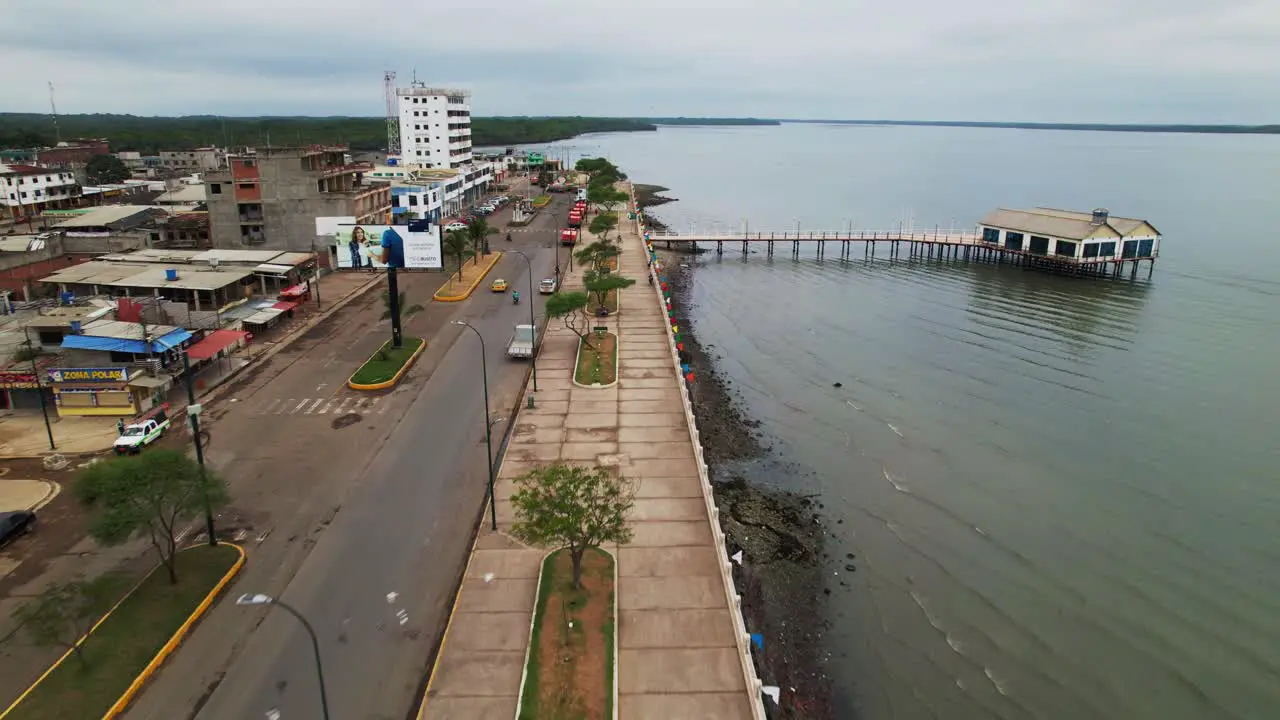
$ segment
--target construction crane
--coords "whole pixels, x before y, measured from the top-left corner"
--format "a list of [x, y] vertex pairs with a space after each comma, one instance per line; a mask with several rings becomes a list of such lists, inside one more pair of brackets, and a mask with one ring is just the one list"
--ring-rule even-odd
[[58, 118], [55, 100], [55, 94], [53, 82], [48, 80], [49, 95], [50, 99], [52, 120], [55, 132], [56, 143], [61, 143], [60, 132], [58, 125]]
[[396, 75], [395, 71], [384, 71], [384, 95], [386, 110], [387, 155], [400, 155], [400, 138], [395, 81]]

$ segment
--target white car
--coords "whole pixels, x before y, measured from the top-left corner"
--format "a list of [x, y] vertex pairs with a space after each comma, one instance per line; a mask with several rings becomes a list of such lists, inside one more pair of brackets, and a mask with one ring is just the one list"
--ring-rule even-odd
[[458, 231], [463, 231], [467, 230], [468, 226], [461, 222], [456, 221], [448, 224], [444, 227], [445, 232]]
[[539, 285], [539, 290], [540, 294], [554, 294], [557, 289], [557, 281], [553, 278], [546, 278], [541, 281]]

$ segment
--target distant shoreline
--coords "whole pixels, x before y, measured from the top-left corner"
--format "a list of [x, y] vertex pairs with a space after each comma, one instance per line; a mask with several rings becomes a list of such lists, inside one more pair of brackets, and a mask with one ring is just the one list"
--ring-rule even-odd
[[1268, 125], [1157, 124], [1059, 123], [1007, 122], [866, 120], [784, 120], [783, 124], [824, 124], [829, 125], [943, 127], [1050, 130], [1113, 132], [1204, 134], [1280, 134], [1280, 124]]

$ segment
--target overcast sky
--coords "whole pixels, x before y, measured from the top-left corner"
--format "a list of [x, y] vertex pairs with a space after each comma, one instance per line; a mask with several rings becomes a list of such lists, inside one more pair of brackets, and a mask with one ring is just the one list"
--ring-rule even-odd
[[473, 0], [458, 2], [395, 0], [154, 0], [2, 0], [6, 78], [0, 111], [47, 112], [49, 80], [54, 83], [61, 113], [382, 115], [382, 71], [396, 70], [400, 80], [469, 87], [475, 115], [742, 116], [785, 118], [1280, 123], [1280, 0], [613, 0]]

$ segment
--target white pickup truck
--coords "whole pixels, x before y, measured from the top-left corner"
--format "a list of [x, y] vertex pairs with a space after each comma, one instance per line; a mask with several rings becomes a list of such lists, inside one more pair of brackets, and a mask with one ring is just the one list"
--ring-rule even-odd
[[522, 359], [532, 358], [534, 351], [534, 326], [526, 324], [516, 326], [512, 337], [508, 345], [507, 354], [509, 358]]
[[112, 445], [116, 455], [133, 454], [139, 453], [143, 448], [161, 437], [169, 427], [171, 422], [167, 414], [168, 405], [164, 404], [140, 416], [124, 428], [123, 432]]

